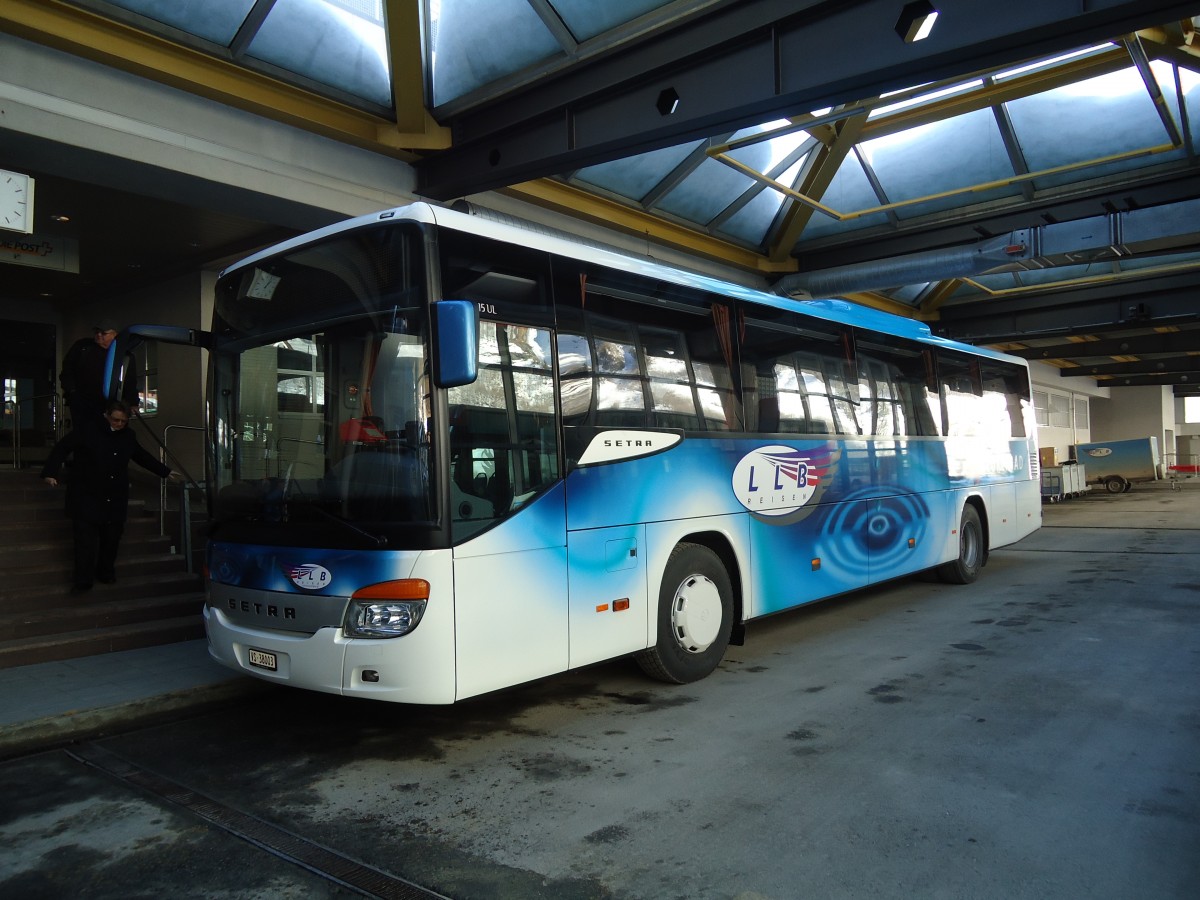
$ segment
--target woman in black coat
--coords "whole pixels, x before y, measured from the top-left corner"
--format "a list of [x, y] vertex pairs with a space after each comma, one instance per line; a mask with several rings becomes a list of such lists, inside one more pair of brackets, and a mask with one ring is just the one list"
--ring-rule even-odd
[[67, 457], [73, 454], [74, 460], [67, 490], [67, 510], [74, 523], [75, 554], [73, 592], [90, 590], [94, 578], [103, 583], [115, 583], [115, 562], [126, 518], [129, 493], [128, 465], [131, 460], [162, 478], [170, 476], [172, 471], [138, 444], [136, 435], [128, 429], [129, 407], [122, 401], [109, 402], [103, 419], [76, 423], [76, 427], [54, 446], [40, 476], [51, 486], [58, 486], [58, 476]]

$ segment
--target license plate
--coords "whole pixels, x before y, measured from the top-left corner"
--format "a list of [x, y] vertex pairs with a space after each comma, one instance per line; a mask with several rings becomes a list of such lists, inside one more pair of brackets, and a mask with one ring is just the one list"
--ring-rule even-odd
[[278, 666], [276, 653], [253, 649], [248, 649], [248, 661], [250, 665], [273, 671], [277, 671]]

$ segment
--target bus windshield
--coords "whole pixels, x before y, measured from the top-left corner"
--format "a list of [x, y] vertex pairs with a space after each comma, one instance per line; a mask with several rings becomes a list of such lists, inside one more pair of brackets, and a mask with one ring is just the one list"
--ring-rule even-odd
[[215, 487], [213, 511], [215, 526], [248, 525], [260, 542], [291, 543], [319, 527], [323, 542], [352, 546], [383, 545], [390, 526], [432, 524], [436, 512], [430, 466], [430, 393], [424, 293], [411, 261], [420, 258], [395, 229], [377, 229], [260, 262], [227, 275], [218, 287], [212, 380]]

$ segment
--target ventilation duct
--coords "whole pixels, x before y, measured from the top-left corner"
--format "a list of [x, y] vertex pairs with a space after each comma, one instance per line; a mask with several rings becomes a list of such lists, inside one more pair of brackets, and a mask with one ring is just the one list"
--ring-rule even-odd
[[789, 275], [777, 282], [771, 290], [783, 295], [803, 298], [835, 296], [859, 291], [885, 289], [1007, 270], [1034, 270], [1174, 252], [1200, 245], [1200, 198], [1019, 230], [968, 246], [943, 249]]
[[776, 282], [772, 289], [776, 293], [787, 296], [826, 297], [866, 290], [883, 289], [976, 275], [1022, 260], [1032, 259], [1034, 253], [1029, 229], [1023, 229], [969, 246], [940, 249], [863, 263], [788, 275]]

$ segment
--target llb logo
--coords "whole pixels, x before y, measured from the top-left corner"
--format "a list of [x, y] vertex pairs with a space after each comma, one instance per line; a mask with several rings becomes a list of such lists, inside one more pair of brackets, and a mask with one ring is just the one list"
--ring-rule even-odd
[[796, 450], [783, 446], [767, 446], [758, 448], [744, 455], [735, 467], [732, 479], [732, 487], [739, 503], [751, 512], [764, 516], [777, 517], [789, 515], [805, 505], [814, 497], [823, 477], [831, 470], [833, 453], [827, 446], [808, 450]]
[[291, 568], [288, 574], [294, 584], [305, 590], [316, 590], [327, 586], [331, 580], [331, 573], [325, 568], [319, 565], [311, 564], [303, 564]]

